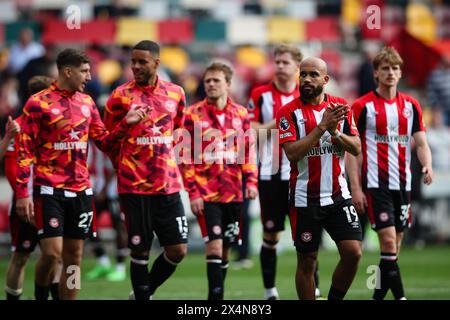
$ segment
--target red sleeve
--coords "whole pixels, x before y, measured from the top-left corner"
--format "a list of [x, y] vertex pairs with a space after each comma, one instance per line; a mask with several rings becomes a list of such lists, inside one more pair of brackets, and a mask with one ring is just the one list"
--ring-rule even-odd
[[[196, 137], [194, 137], [194, 123], [192, 115], [190, 107], [186, 112], [184, 124], [185, 133], [190, 133], [183, 137], [183, 145], [185, 149], [186, 154], [183, 154], [183, 158], [179, 166], [182, 174], [185, 189], [188, 193], [191, 200], [203, 197], [197, 187], [197, 183], [195, 177], [195, 167], [194, 163], [196, 162], [194, 158], [195, 156], [193, 151], [194, 149], [194, 144], [196, 141]], [[201, 154], [198, 154], [197, 156], [201, 162]], [[185, 143], [184, 139], [189, 139]], [[200, 136], [200, 144], [202, 138]], [[200, 151], [201, 149], [201, 143], [200, 145]]]
[[241, 166], [243, 174], [244, 174], [246, 183], [246, 188], [258, 188], [258, 170], [256, 162], [256, 141], [255, 136], [252, 129], [251, 130], [250, 120], [246, 111], [243, 115], [243, 128], [245, 140], [245, 162]]
[[[119, 90], [114, 90], [110, 97], [108, 99], [104, 110], [103, 119], [104, 124], [107, 130], [111, 132], [123, 119], [126, 115], [127, 111], [130, 107], [130, 105], [125, 97], [122, 97]], [[113, 164], [117, 169], [120, 148], [114, 148], [111, 150], [109, 150], [108, 155], [111, 159]]]
[[361, 113], [363, 108], [363, 104], [361, 104], [358, 100], [356, 101], [355, 101], [351, 107], [351, 112], [356, 125], [358, 124]]
[[261, 98], [257, 90], [253, 90], [252, 92], [247, 106], [248, 114], [250, 121], [255, 122], [260, 122], [260, 100]]
[[293, 113], [290, 108], [290, 104], [288, 104], [279, 109], [276, 116], [276, 121], [277, 127], [279, 131], [279, 144], [282, 145], [289, 141], [296, 141], [297, 139], [296, 125]]
[[5, 155], [4, 162], [4, 168], [6, 177], [13, 191], [15, 192], [16, 188], [17, 170], [17, 158], [15, 153], [11, 152], [11, 153]]
[[128, 128], [125, 118], [117, 124], [115, 128], [109, 133], [100, 117], [98, 110], [94, 103], [92, 101], [91, 110], [91, 121], [89, 129], [89, 138], [93, 140], [97, 147], [104, 152], [109, 152], [110, 150], [119, 149], [114, 147], [116, 147], [120, 139], [124, 137], [127, 132]]
[[183, 127], [185, 119], [185, 113], [184, 115], [186, 104], [186, 99], [184, 91], [181, 87], [180, 89], [180, 99], [177, 110], [177, 113], [174, 119], [174, 130]]
[[21, 126], [21, 131], [17, 136], [19, 139], [19, 143], [17, 163], [16, 194], [17, 199], [29, 197], [28, 185], [31, 172], [30, 167], [33, 162], [35, 144], [40, 128], [42, 113], [42, 109], [39, 101], [37, 97], [32, 96], [27, 102], [23, 110]]

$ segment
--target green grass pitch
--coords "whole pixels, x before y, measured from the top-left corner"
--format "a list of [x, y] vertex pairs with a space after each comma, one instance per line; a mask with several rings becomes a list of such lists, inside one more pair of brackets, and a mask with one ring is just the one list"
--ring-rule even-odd
[[[399, 259], [406, 294], [409, 299], [439, 300], [444, 299], [450, 299], [450, 248], [446, 246], [433, 246], [420, 250], [404, 247]], [[204, 300], [207, 295], [207, 285], [205, 259], [203, 254], [199, 252], [190, 252], [171, 278], [159, 288], [154, 297], [155, 300]], [[252, 269], [234, 270], [231, 265], [225, 284], [225, 299], [240, 300], [255, 300], [263, 299], [263, 289], [258, 256], [253, 256], [254, 265]], [[82, 279], [79, 299], [126, 299], [131, 289], [131, 284], [129, 279], [123, 282], [112, 283], [102, 279], [94, 281], [88, 281]], [[278, 260], [277, 285], [281, 299], [290, 300], [296, 299], [295, 280], [296, 257], [294, 251], [286, 250], [279, 255]], [[370, 275], [367, 271], [368, 265], [378, 265], [378, 253], [365, 251], [359, 266], [358, 273], [345, 299], [370, 299], [373, 292], [366, 287], [367, 280]], [[325, 296], [328, 292], [332, 273], [338, 258], [337, 252], [330, 250], [321, 250], [319, 255], [320, 269], [320, 288]], [[23, 299], [32, 299], [35, 254], [27, 265]], [[0, 262], [0, 288], [4, 289], [7, 264], [7, 258], [3, 257]], [[95, 259], [86, 253], [81, 270], [85, 272], [95, 265]], [[158, 251], [152, 251], [152, 260], [158, 255]], [[392, 299], [390, 292], [387, 298]], [[0, 299], [4, 299], [3, 291]]]

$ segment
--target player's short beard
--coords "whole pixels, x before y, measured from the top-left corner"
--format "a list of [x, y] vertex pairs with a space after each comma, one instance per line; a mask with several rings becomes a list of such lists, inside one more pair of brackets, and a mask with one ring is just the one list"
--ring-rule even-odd
[[301, 97], [306, 100], [313, 99], [319, 96], [323, 91], [323, 85], [318, 85], [317, 87], [313, 88], [312, 92], [305, 92], [304, 87], [300, 85], [300, 89]]

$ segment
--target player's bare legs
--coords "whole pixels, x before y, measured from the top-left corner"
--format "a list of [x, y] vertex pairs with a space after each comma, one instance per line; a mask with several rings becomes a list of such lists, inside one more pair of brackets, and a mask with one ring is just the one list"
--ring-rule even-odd
[[46, 300], [48, 297], [48, 288], [52, 282], [55, 270], [62, 257], [63, 245], [63, 237], [52, 237], [50, 238], [45, 238], [40, 240], [40, 245], [42, 254], [36, 264], [35, 271], [35, 298], [38, 300]]
[[30, 253], [26, 252], [13, 252], [11, 258], [8, 268], [6, 276], [6, 288], [5, 288], [7, 295], [8, 299], [10, 298], [15, 299], [19, 299], [19, 298], [23, 291], [23, 286], [25, 266], [29, 258]]
[[316, 268], [317, 259], [318, 251], [308, 253], [297, 253], [297, 261], [296, 282], [296, 286], [298, 298], [302, 300], [315, 300], [315, 293], [314, 272]]
[[77, 294], [79, 290], [80, 273], [77, 273], [79, 269], [73, 269], [74, 265], [79, 268], [81, 264], [83, 249], [84, 240], [75, 239], [71, 239], [65, 238], [63, 242], [63, 246], [62, 259], [63, 264], [60, 281], [60, 300], [72, 300], [76, 299]]
[[337, 246], [339, 251], [340, 259], [333, 274], [331, 287], [328, 299], [342, 299], [350, 287], [353, 281], [357, 271], [359, 262], [362, 254], [361, 242], [356, 240], [343, 240], [339, 242], [338, 241]]

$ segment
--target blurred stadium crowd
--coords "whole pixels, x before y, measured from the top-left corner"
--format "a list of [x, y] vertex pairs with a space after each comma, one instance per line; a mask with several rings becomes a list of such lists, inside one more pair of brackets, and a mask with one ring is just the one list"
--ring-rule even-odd
[[[213, 60], [227, 61], [234, 67], [235, 73], [231, 95], [238, 102], [246, 106], [252, 87], [269, 81], [273, 76], [272, 48], [279, 43], [288, 42], [298, 46], [306, 56], [319, 56], [327, 61], [333, 82], [326, 90], [352, 101], [375, 86], [372, 76], [371, 59], [383, 45], [394, 45], [405, 60], [401, 90], [417, 98], [423, 106], [437, 183], [425, 190], [415, 189], [417, 227], [412, 229], [412, 234], [416, 239], [441, 242], [450, 240], [449, 188], [450, 172], [450, 0], [413, 1], [399, 0], [172, 0], [6, 0], [0, 2], [0, 129], [2, 133], [8, 115], [18, 116], [28, 96], [26, 89], [28, 79], [37, 74], [56, 77], [55, 55], [64, 47], [75, 47], [84, 49], [92, 60], [93, 78], [87, 89], [101, 109], [113, 89], [120, 84], [133, 78], [129, 59], [131, 46], [143, 39], [150, 39], [162, 44], [161, 58], [163, 67], [160, 76], [182, 86], [185, 90], [190, 105], [204, 96], [200, 79], [205, 66]], [[9, 199], [2, 199], [3, 203], [0, 207], [0, 233], [7, 231], [7, 214]]]

